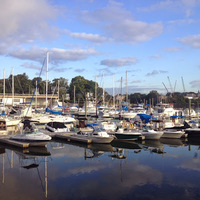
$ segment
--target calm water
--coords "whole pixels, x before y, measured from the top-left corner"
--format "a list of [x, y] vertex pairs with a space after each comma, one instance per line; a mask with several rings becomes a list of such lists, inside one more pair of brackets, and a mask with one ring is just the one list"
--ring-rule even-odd
[[60, 199], [143, 199], [163, 199], [200, 199], [200, 141], [189, 142], [175, 139], [173, 140], [166, 140], [147, 142], [145, 144], [129, 143], [115, 143], [111, 145], [86, 145], [74, 143], [70, 143], [52, 142], [47, 145], [47, 148], [33, 148], [23, 152], [22, 150], [1, 147], [0, 162], [1, 180], [0, 189], [1, 199], [47, 199], [51, 200]]

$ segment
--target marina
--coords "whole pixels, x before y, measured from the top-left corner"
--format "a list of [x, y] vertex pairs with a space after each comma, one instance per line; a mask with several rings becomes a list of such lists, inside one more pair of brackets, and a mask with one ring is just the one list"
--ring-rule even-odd
[[200, 84], [199, 73], [200, 67], [199, 60], [200, 36], [198, 28], [200, 23], [200, 0], [175, 0], [140, 1], [106, 0], [102, 1], [86, 0], [70, 0], [66, 1], [50, 0], [14, 0], [1, 3], [0, 11], [1, 15], [0, 52], [1, 63], [0, 92], [0, 200], [7, 200], [44, 200], [161, 200], [175, 199], [188, 200], [200, 200], [200, 154]]

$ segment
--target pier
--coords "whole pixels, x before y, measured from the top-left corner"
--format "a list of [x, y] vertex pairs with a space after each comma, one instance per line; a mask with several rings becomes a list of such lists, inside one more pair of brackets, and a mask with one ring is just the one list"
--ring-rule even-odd
[[72, 141], [81, 142], [89, 144], [92, 143], [92, 139], [78, 136], [74, 135], [64, 134], [57, 134], [53, 136], [56, 138], [63, 139], [68, 141]]
[[31, 145], [28, 143], [21, 142], [13, 140], [12, 140], [8, 138], [0, 138], [0, 143], [11, 145], [17, 147], [23, 148], [27, 148]]

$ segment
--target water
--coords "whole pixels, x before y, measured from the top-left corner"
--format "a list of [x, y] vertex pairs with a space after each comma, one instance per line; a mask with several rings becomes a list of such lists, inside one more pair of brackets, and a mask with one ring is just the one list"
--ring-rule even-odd
[[11, 149], [7, 147], [1, 147], [0, 162], [1, 179], [0, 188], [1, 199], [47, 199], [51, 200], [60, 199], [137, 199], [146, 200], [167, 199], [200, 199], [200, 141], [195, 140], [190, 142], [176, 139], [174, 140], [166, 139], [159, 141], [149, 141], [144, 144], [130, 143], [115, 143], [111, 145], [86, 145], [75, 143], [61, 143], [60, 141], [48, 143], [47, 148], [33, 148], [28, 151], [23, 151], [19, 149]]

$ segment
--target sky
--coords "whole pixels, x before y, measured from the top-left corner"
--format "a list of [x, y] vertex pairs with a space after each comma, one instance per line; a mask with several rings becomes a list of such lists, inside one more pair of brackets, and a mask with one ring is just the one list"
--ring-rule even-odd
[[167, 91], [172, 92], [198, 92], [200, 85], [200, 0], [81, 0], [0, 0], [0, 73], [3, 79], [3, 72], [5, 69], [5, 78], [9, 77], [13, 71], [14, 75], [26, 73], [30, 80], [39, 76], [41, 69], [43, 69], [41, 78], [46, 81], [46, 66], [45, 61], [47, 52], [49, 52], [48, 75], [48, 80], [51, 81], [56, 78], [62, 77], [67, 79], [70, 84], [72, 78], [80, 75], [89, 80], [97, 81], [100, 87], [104, 87], [108, 91], [118, 93], [121, 86], [123, 93], [148, 93], [153, 90], [157, 90], [160, 94], [166, 94]]

